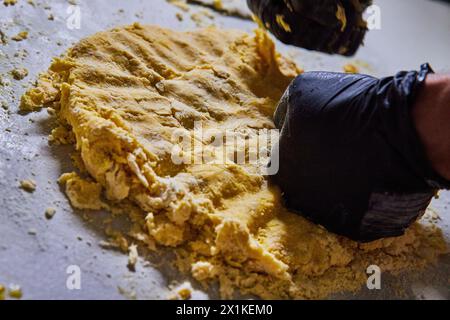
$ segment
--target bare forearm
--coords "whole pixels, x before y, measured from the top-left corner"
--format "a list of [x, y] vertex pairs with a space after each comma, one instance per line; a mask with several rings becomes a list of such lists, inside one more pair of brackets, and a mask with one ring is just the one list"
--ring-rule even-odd
[[439, 75], [431, 74], [428, 77], [423, 88], [420, 90], [412, 110], [412, 115], [416, 128], [425, 150], [427, 156], [434, 169], [443, 177], [450, 180], [450, 75]]

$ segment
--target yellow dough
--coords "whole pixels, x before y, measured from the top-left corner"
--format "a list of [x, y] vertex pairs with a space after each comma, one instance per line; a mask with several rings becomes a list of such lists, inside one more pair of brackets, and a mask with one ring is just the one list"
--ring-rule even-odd
[[[203, 128], [225, 130], [247, 135], [250, 143], [254, 143], [251, 129], [273, 129], [272, 115], [277, 102], [289, 83], [300, 71], [294, 63], [276, 53], [273, 41], [260, 29], [251, 35], [238, 31], [209, 28], [191, 32], [178, 32], [153, 26], [133, 25], [99, 33], [80, 41], [62, 58], [55, 58], [49, 70], [39, 78], [37, 87], [30, 90], [22, 97], [22, 110], [32, 110], [44, 104], [55, 110], [59, 125], [52, 133], [52, 141], [74, 144], [80, 156], [79, 165], [81, 173], [64, 174], [61, 179], [73, 206], [90, 209], [126, 210], [134, 223], [134, 237], [142, 243], [173, 247], [178, 257], [177, 266], [205, 284], [219, 282], [222, 298], [232, 297], [235, 289], [264, 298], [319, 298], [343, 290], [358, 290], [367, 280], [367, 266], [375, 264], [384, 272], [424, 267], [446, 251], [446, 244], [439, 229], [434, 226], [416, 223], [400, 238], [382, 240], [367, 244], [359, 244], [331, 233], [286, 210], [282, 204], [279, 190], [249, 164], [236, 164], [230, 157], [226, 163], [174, 164], [170, 157], [174, 146], [173, 134], [177, 130], [193, 135], [195, 121], [201, 121]], [[214, 153], [211, 158], [224, 157], [219, 153]]]

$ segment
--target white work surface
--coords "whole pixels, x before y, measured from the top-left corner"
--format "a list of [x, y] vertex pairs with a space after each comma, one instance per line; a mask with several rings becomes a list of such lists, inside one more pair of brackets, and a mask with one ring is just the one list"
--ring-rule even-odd
[[[140, 257], [135, 273], [127, 269], [127, 256], [119, 251], [101, 249], [98, 242], [106, 239], [99, 225], [83, 221], [80, 212], [72, 209], [56, 181], [60, 174], [71, 170], [69, 155], [71, 147], [51, 146], [47, 142], [51, 121], [45, 110], [24, 115], [18, 115], [18, 102], [21, 95], [39, 73], [46, 70], [52, 57], [61, 54], [76, 41], [97, 31], [138, 21], [144, 24], [156, 24], [181, 30], [196, 28], [189, 15], [163, 0], [129, 0], [125, 1], [109, 0], [77, 1], [81, 9], [81, 29], [72, 31], [66, 27], [68, 1], [35, 1], [35, 7], [20, 0], [15, 6], [6, 7], [0, 4], [0, 29], [10, 37], [23, 29], [29, 29], [29, 39], [21, 42], [9, 41], [8, 45], [0, 45], [0, 74], [9, 79], [7, 72], [18, 66], [25, 66], [31, 73], [22, 81], [12, 80], [9, 86], [0, 86], [0, 97], [9, 104], [9, 112], [0, 108], [0, 284], [18, 283], [23, 289], [24, 299], [121, 299], [125, 298], [152, 299], [165, 299], [169, 294], [168, 285], [174, 280], [182, 281], [186, 278], [169, 267], [156, 267], [155, 263], [162, 259], [152, 256]], [[437, 72], [450, 71], [450, 5], [437, 1], [415, 0], [374, 0], [381, 9], [381, 30], [372, 30], [366, 37], [365, 46], [351, 59], [320, 54], [278, 44], [279, 50], [295, 58], [304, 70], [328, 70], [341, 71], [344, 64], [353, 62], [361, 67], [361, 71], [379, 76], [390, 75], [402, 69], [417, 69], [422, 62], [430, 62]], [[407, 275], [399, 278], [383, 274], [381, 291], [362, 290], [358, 293], [337, 295], [333, 298], [359, 299], [432, 298], [449, 299], [450, 260], [448, 254], [434, 267], [413, 279]], [[432, 204], [441, 217], [439, 224], [444, 231], [446, 238], [450, 240], [449, 193], [442, 192], [441, 197]], [[214, 24], [222, 28], [236, 28], [250, 31], [256, 26], [252, 22], [215, 14]], [[66, 286], [66, 268], [70, 265], [79, 265], [82, 272], [82, 290], [68, 290]], [[37, 181], [37, 189], [32, 195], [18, 188], [19, 180], [31, 178]], [[202, 292], [194, 282], [195, 298], [217, 298], [217, 290]], [[44, 212], [47, 207], [55, 207], [58, 211], [52, 220], [45, 220]], [[398, 296], [391, 284], [400, 282], [404, 287], [405, 295]], [[21, 49], [27, 49], [28, 55], [23, 59], [13, 56]], [[183, 13], [184, 19], [181, 23], [175, 16], [176, 11]], [[50, 13], [54, 15], [54, 22], [47, 19]], [[36, 235], [29, 235], [30, 229], [35, 229]], [[200, 7], [192, 7], [191, 12], [199, 11]]]

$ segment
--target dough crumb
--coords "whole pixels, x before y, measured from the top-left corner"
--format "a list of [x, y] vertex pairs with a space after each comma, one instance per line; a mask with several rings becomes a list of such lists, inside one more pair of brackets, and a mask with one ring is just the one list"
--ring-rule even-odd
[[9, 287], [8, 293], [11, 298], [17, 299], [21, 299], [23, 295], [23, 294], [22, 290], [20, 286], [15, 284], [11, 284]]
[[278, 14], [276, 16], [276, 21], [277, 23], [284, 31], [289, 33], [292, 32], [290, 25], [285, 21], [284, 15]]
[[136, 264], [138, 260], [138, 256], [137, 245], [133, 244], [127, 249], [129, 250], [128, 261], [128, 268], [132, 271], [134, 272], [135, 270]]
[[190, 9], [188, 4], [187, 4], [186, 0], [165, 0], [169, 3], [175, 6], [183, 11], [188, 12]]
[[7, 38], [6, 34], [1, 30], [0, 31], [0, 44], [5, 45], [6, 45], [8, 41]]
[[189, 300], [192, 296], [192, 290], [190, 282], [186, 282], [182, 284], [173, 289], [172, 288], [172, 292], [168, 297], [169, 300]]
[[10, 81], [7, 79], [3, 77], [5, 76], [0, 75], [0, 86], [8, 86], [10, 85]]
[[218, 10], [219, 10], [223, 9], [223, 5], [222, 0], [213, 0], [213, 7]]
[[10, 72], [14, 79], [17, 80], [21, 80], [25, 78], [28, 74], [28, 70], [26, 68], [20, 67], [22, 68], [18, 68], [14, 69]]
[[0, 285], [0, 301], [3, 300], [5, 300], [5, 288], [1, 283]]
[[183, 288], [178, 291], [178, 294], [182, 300], [187, 300], [191, 298], [191, 294], [192, 294], [191, 290], [188, 288]]
[[37, 186], [34, 180], [29, 179], [25, 179], [20, 181], [20, 188], [21, 188], [26, 191], [31, 193], [35, 191]]
[[50, 207], [51, 208], [47, 208], [45, 212], [45, 217], [49, 220], [53, 218], [56, 213], [56, 210], [55, 209]]
[[17, 0], [3, 0], [3, 4], [6, 6], [12, 6], [16, 4], [17, 2]]
[[343, 69], [345, 73], [355, 74], [359, 72], [359, 68], [355, 65], [351, 63], [347, 63], [349, 64], [344, 65]]
[[16, 36], [11, 37], [11, 39], [18, 42], [24, 40], [28, 38], [28, 32], [26, 31], [22, 31], [15, 35]]
[[183, 16], [180, 12], [178, 12], [175, 14], [176, 18], [180, 21], [183, 21], [184, 17]]
[[9, 106], [6, 100], [0, 99], [0, 105], [2, 108], [3, 109], [6, 111], [10, 110], [9, 109]]
[[125, 297], [126, 298], [130, 300], [135, 300], [137, 299], [137, 295], [135, 291], [136, 290], [131, 289], [127, 289], [122, 287], [123, 286], [118, 286], [117, 288], [119, 293]]

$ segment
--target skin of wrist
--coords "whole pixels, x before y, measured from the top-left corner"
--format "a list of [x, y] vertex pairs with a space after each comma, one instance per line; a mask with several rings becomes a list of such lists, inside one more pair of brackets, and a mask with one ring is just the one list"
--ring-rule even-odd
[[412, 116], [417, 132], [422, 143], [428, 159], [435, 171], [445, 179], [450, 180], [450, 75], [442, 75], [430, 74], [425, 81], [424, 85], [419, 91], [412, 108]]

